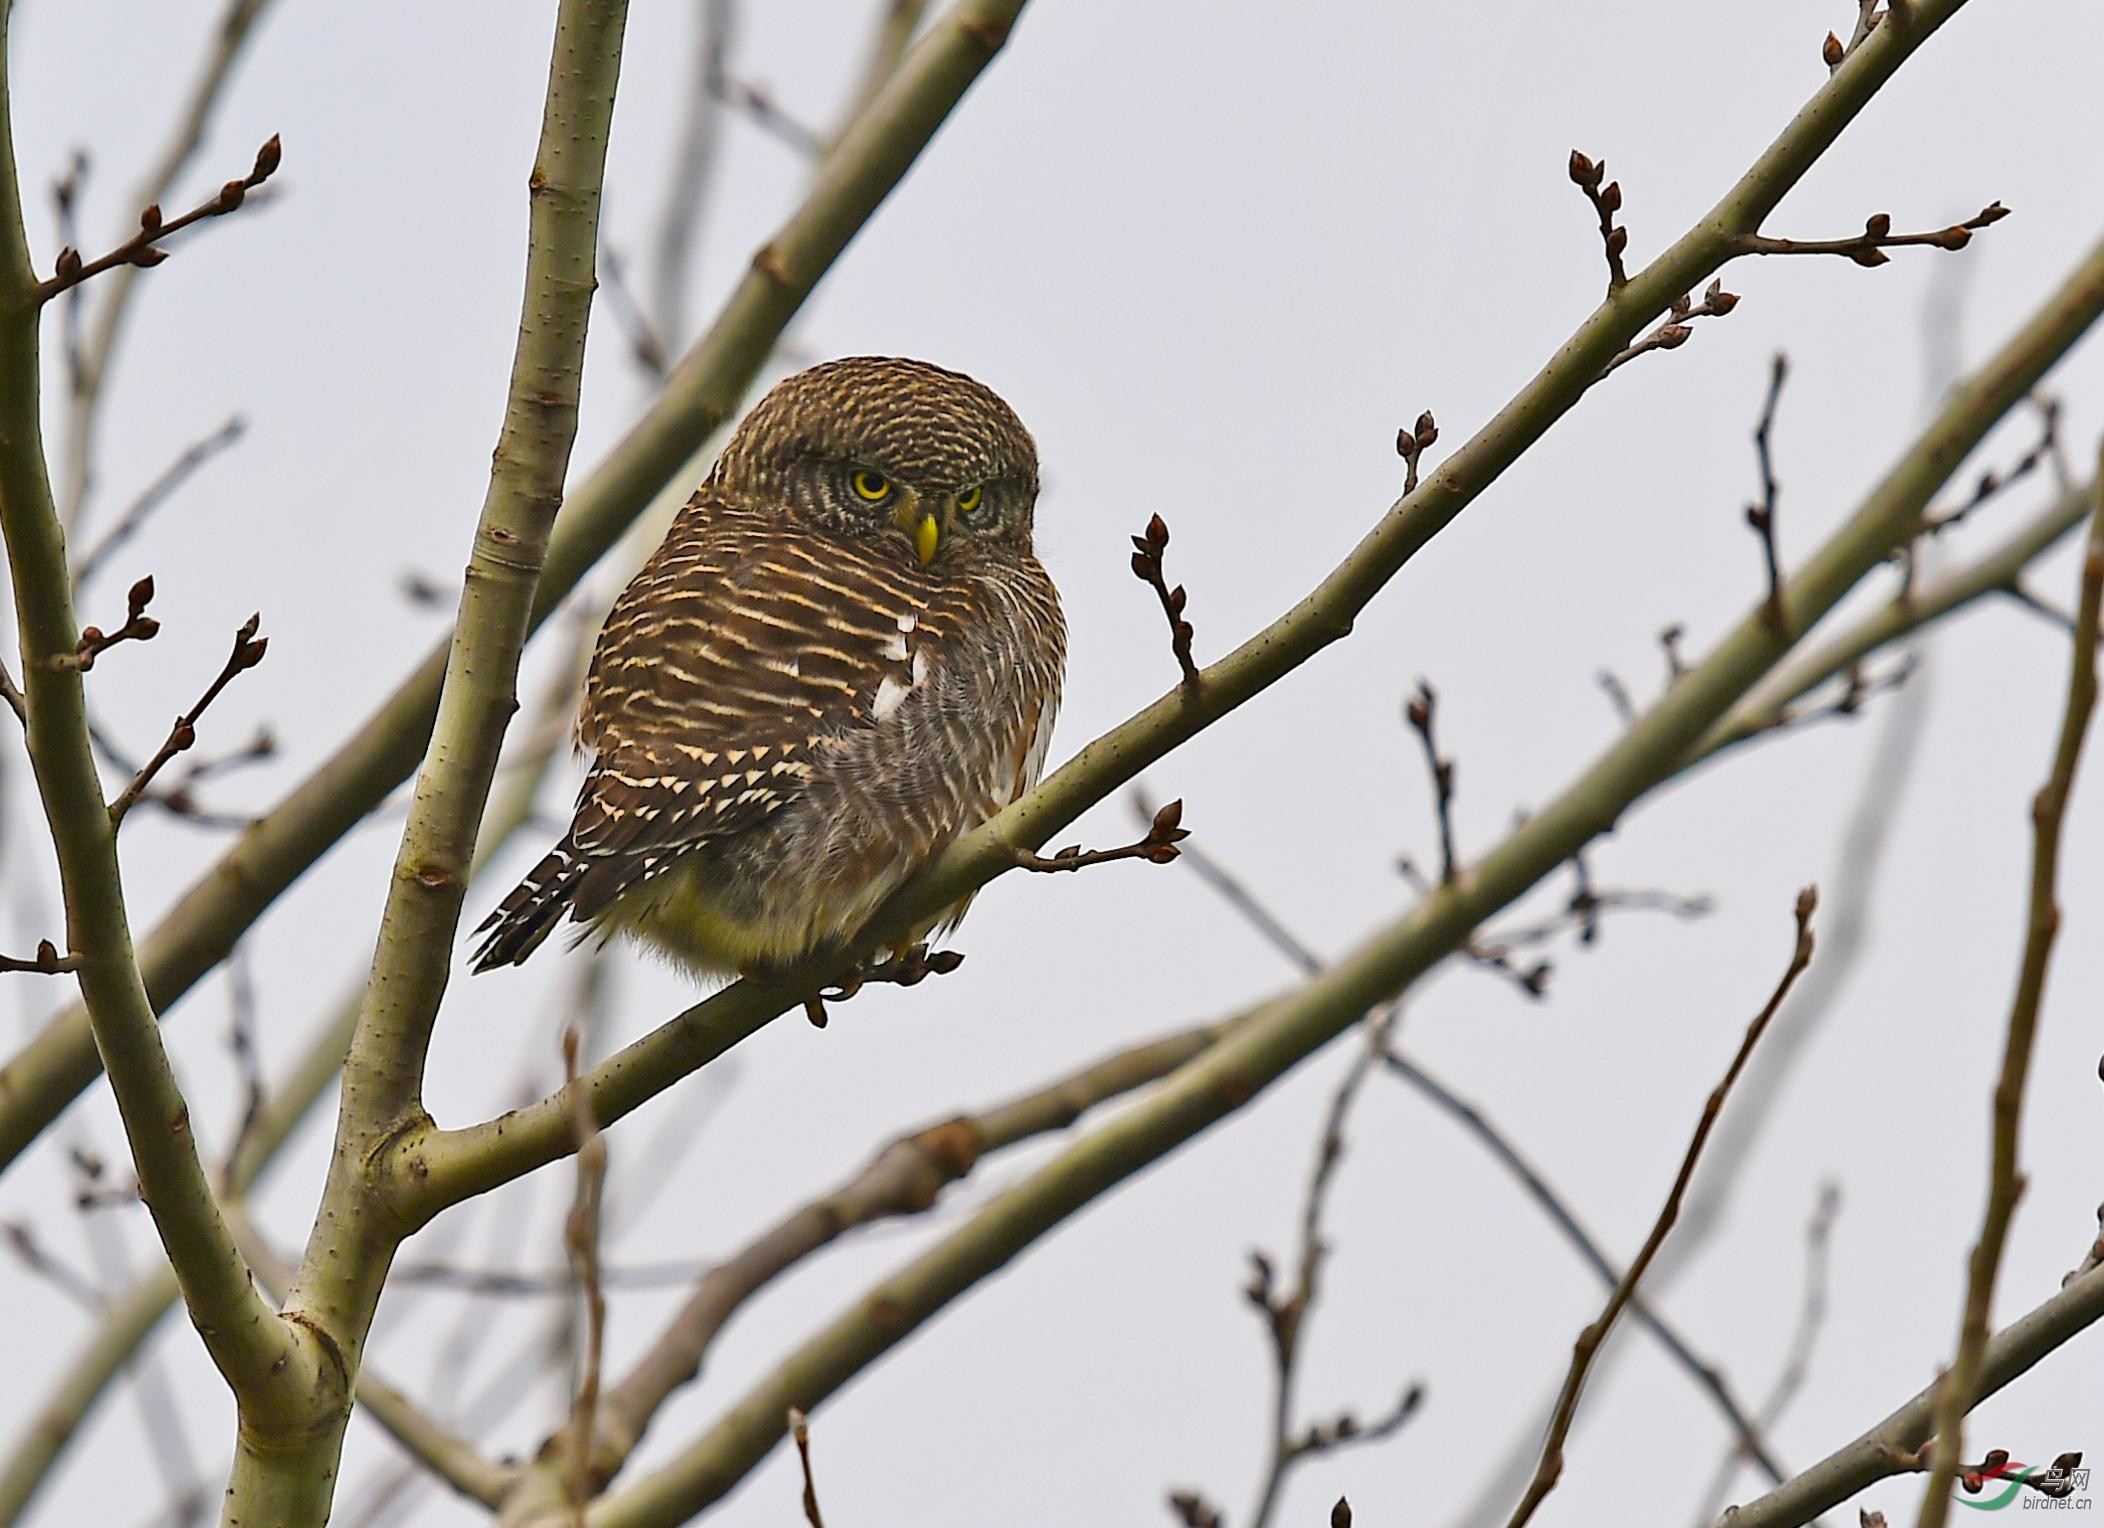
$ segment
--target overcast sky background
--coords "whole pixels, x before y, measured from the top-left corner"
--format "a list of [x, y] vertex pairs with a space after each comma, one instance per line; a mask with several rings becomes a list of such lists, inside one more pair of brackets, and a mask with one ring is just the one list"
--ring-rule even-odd
[[[1281, 613], [1343, 556], [1398, 490], [1394, 429], [1428, 407], [1457, 445], [1547, 359], [1600, 295], [1599, 238], [1564, 160], [1579, 145], [1623, 182], [1633, 262], [1651, 257], [1712, 203], [1823, 80], [1819, 39], [1854, 20], [1847, 0], [1705, 6], [1159, 5], [1043, 0], [793, 328], [800, 353], [921, 355], [982, 377], [1030, 423], [1047, 462], [1038, 544], [1069, 604], [1073, 655], [1056, 759], [1158, 695], [1175, 675], [1153, 599], [1128, 573], [1126, 536], [1161, 512], [1205, 660]], [[1615, 375], [1409, 566], [1341, 644], [1149, 773], [1146, 784], [1321, 951], [1341, 954], [1409, 906], [1394, 857], [1437, 855], [1424, 770], [1398, 709], [1417, 677], [1437, 684], [1470, 855], [1559, 790], [1618, 730], [1595, 673], [1654, 692], [1660, 627], [1681, 621], [1697, 654], [1760, 595], [1749, 434], [1776, 348], [1794, 362], [1776, 430], [1785, 554], [1808, 554], [1908, 440], [1925, 412], [1925, 308], [1940, 275], [1959, 318], [1932, 327], [1969, 362], [1997, 345], [2098, 236], [2104, 11], [2080, 0], [1978, 1], [1914, 58], [1770, 222], [1770, 233], [1840, 236], [1877, 210], [1931, 228], [2003, 199], [2016, 213], [1959, 256], [1914, 249], [1873, 272], [1836, 260], [1742, 262], [1725, 274], [1739, 310]], [[513, 341], [551, 6], [285, 4], [266, 18], [172, 215], [284, 135], [279, 195], [186, 241], [144, 284], [108, 403], [91, 529], [231, 413], [250, 425], [116, 561], [83, 616], [109, 624], [130, 578], [154, 573], [162, 635], [96, 667], [96, 709], [140, 753], [217, 668], [234, 625], [260, 608], [271, 654], [212, 709], [201, 750], [274, 726], [284, 755], [211, 789], [214, 805], [261, 809], [335, 746], [443, 629], [399, 592], [405, 572], [454, 581], [483, 491]], [[2068, 646], [2046, 623], [1999, 603], [1949, 628], [1905, 703], [1927, 708], [1859, 965], [1790, 1077], [1722, 1226], [1659, 1303], [1749, 1397], [1766, 1391], [1798, 1314], [1805, 1224], [1824, 1180], [1841, 1185], [1830, 1315], [1804, 1392], [1773, 1439], [1802, 1468], [1927, 1383], [1950, 1349], [1985, 1177], [1987, 1107], [2022, 930], [2029, 806], [2058, 725]], [[1288, 1248], [1341, 1045], [991, 1279], [815, 1415], [821, 1494], [840, 1524], [1162, 1523], [1170, 1486], [1200, 1488], [1241, 1528], [1266, 1444], [1269, 1358], [1240, 1290], [1249, 1247]], [[993, 887], [956, 940], [971, 961], [949, 979], [857, 998], [823, 1034], [786, 1019], [612, 1133], [613, 1195], [672, 1175], [610, 1260], [708, 1259], [852, 1172], [897, 1132], [1007, 1097], [1139, 1038], [1240, 1009], [1293, 975], [1187, 868], [1126, 865]], [[1592, 857], [1600, 881], [1711, 895], [1708, 918], [1616, 917], [1591, 952], [1563, 951], [1545, 1004], [1473, 970], [1445, 970], [1410, 997], [1404, 1040], [1538, 1159], [1618, 1260], [1650, 1227], [1701, 1102], [1786, 960], [1794, 889], [1835, 875], [1838, 841], [1893, 701], [1746, 752], [1645, 804]], [[1456, 1522], [1561, 1374], [1603, 1291], [1499, 1167], [1416, 1095], [1376, 1078], [1354, 1120], [1301, 1387], [1308, 1415], [1379, 1412], [1413, 1378], [1429, 1399], [1398, 1438], [1306, 1465], [1277, 1521], [1314, 1525], [1343, 1491], [1368, 1525]], [[89, 253], [131, 225], [129, 186], [163, 139], [217, 6], [21, 1], [12, 53], [16, 149], [40, 262], [56, 249], [46, 187], [77, 143], [90, 150]], [[2044, 1013], [1999, 1318], [2046, 1299], [2094, 1235], [2104, 1153], [2104, 774], [2090, 768], [2067, 828], [2064, 931]], [[1641, 1338], [1589, 1401], [1549, 1522], [1688, 1522], [1726, 1433], [1690, 1380]], [[249, 941], [267, 1066], [283, 1064], [366, 963], [400, 819], [382, 813], [297, 886]], [[869, 1233], [795, 1273], [738, 1319], [630, 1468], [662, 1462], [802, 1336], [1051, 1148], [991, 1160], [926, 1222]], [[452, 985], [428, 1087], [441, 1122], [467, 1124], [553, 1081], [566, 956]], [[647, 248], [692, 72], [693, 3], [636, 0], [609, 169], [604, 237], [633, 260]], [[806, 121], [830, 123], [860, 59], [873, 4], [746, 5], [732, 63]], [[690, 292], [699, 323], [802, 191], [805, 162], [743, 118], [730, 123]], [[370, 1361], [412, 1391], [478, 1385], [547, 1318], [546, 1302], [481, 1301], [488, 1334], [468, 1371], [438, 1355], [464, 1297], [400, 1292], [382, 1308]], [[164, 1502], [129, 1396], [111, 1396], [31, 1514], [39, 1525], [142, 1523]], [[1969, 1438], [2031, 1461], [2100, 1448], [2093, 1332], [1984, 1409]], [[567, 1170], [446, 1217], [404, 1255], [555, 1267]], [[11, 1437], [90, 1326], [59, 1292], [10, 1264], [0, 1433]], [[0, 1214], [88, 1263], [57, 1141], [122, 1148], [101, 1090], [0, 1184]], [[174, 1012], [168, 1032], [206, 1142], [224, 1144], [238, 1105], [217, 977]], [[60, 927], [49, 859], [14, 744], [7, 744], [9, 949]], [[142, 812], [124, 834], [135, 925], [144, 930], [223, 840]], [[221, 1476], [232, 1406], [180, 1316], [154, 1342], [207, 1481]], [[575, 464], [588, 471], [646, 399], [602, 301]], [[320, 1111], [258, 1201], [284, 1246], [303, 1239], [327, 1150]], [[2104, 429], [2104, 352], [2092, 341], [2055, 378], [2078, 461]], [[619, 959], [614, 1044], [692, 1000], [669, 972]], [[780, 1452], [715, 1513], [727, 1524], [795, 1521], [794, 1457]], [[396, 1451], [364, 1421], [350, 1431], [337, 1521], [352, 1522]], [[680, 1297], [619, 1292], [609, 1335], [616, 1372]], [[483, 1442], [529, 1452], [561, 1413], [555, 1385], [534, 1387]], [[468, 1524], [484, 1515], [425, 1490], [377, 1521]], [[536, 831], [470, 897], [476, 919], [545, 846]], [[29, 1034], [57, 985], [13, 977], [11, 1033]], [[1095, 809], [1075, 837], [1112, 844], [1135, 826], [1122, 798]], [[2044, 489], [1985, 513], [1960, 547], [1997, 538]], [[2034, 585], [2071, 605], [2076, 561], [2062, 549]], [[151, 1227], [133, 1210], [107, 1212], [143, 1261]], [[1865, 1497], [1897, 1517], [1917, 1500], [1911, 1479]], [[1987, 455], [2011, 460], [2035, 430], [2019, 417]]]

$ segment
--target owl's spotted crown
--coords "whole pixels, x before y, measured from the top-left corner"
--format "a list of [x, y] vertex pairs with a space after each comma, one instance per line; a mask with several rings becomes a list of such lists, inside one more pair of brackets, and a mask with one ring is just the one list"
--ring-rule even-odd
[[1034, 441], [1012, 409], [996, 393], [968, 376], [917, 360], [887, 357], [850, 357], [823, 363], [780, 381], [748, 414], [721, 455], [712, 479], [728, 487], [763, 488], [794, 463], [819, 460], [870, 467], [919, 486], [960, 491], [987, 482], [1009, 482], [1034, 495], [1039, 467]]

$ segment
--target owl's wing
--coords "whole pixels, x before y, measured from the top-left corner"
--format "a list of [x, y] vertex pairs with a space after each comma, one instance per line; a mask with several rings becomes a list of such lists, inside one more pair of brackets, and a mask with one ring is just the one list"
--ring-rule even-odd
[[794, 799], [812, 777], [816, 756], [855, 730], [880, 725], [930, 669], [967, 615], [913, 567], [852, 541], [822, 538], [748, 511], [708, 504], [706, 489], [614, 605], [599, 639], [587, 683], [579, 735], [595, 755], [568, 835], [482, 926], [476, 969], [523, 960], [565, 914], [587, 920], [712, 837], [744, 831]]

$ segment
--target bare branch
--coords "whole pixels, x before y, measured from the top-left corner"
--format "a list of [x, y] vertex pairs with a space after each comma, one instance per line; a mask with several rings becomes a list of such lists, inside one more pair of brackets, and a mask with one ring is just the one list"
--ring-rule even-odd
[[2002, 1066], [1993, 1097], [1989, 1191], [1981, 1230], [1970, 1259], [1967, 1292], [1956, 1357], [1941, 1381], [1933, 1418], [1937, 1443], [1919, 1528], [1941, 1528], [1948, 1515], [1951, 1483], [1960, 1469], [1963, 1420], [1975, 1403], [2004, 1242], [2026, 1180], [2018, 1162], [2021, 1115], [2051, 953], [2060, 925], [2058, 874], [2063, 823], [2097, 696], [2097, 638], [2104, 609], [2104, 473], [2100, 471], [2096, 505], [2087, 538], [2065, 708], [2048, 778], [2032, 802], [2033, 860], [2026, 938], [2006, 1034]]
[[1624, 364], [1652, 351], [1677, 349], [1692, 337], [1692, 320], [1705, 317], [1722, 317], [1732, 312], [1740, 300], [1738, 295], [1724, 290], [1719, 277], [1710, 282], [1699, 305], [1687, 294], [1675, 299], [1668, 318], [1656, 328], [1615, 355], [1601, 371], [1602, 380]]
[[1015, 864], [1024, 870], [1043, 873], [1068, 872], [1094, 865], [1129, 859], [1141, 859], [1153, 864], [1165, 864], [1179, 858], [1181, 842], [1189, 837], [1189, 831], [1181, 827], [1182, 803], [1180, 799], [1169, 802], [1155, 813], [1147, 833], [1137, 841], [1110, 849], [1084, 850], [1078, 845], [1066, 847], [1049, 856], [1041, 856], [1022, 849], [1015, 850]]
[[114, 829], [143, 795], [161, 769], [179, 753], [194, 745], [196, 725], [208, 707], [235, 677], [260, 663], [267, 650], [268, 639], [256, 635], [261, 616], [253, 614], [238, 631], [228, 658], [198, 701], [175, 721], [166, 740], [107, 809], [111, 825]]
[[1769, 386], [1754, 437], [1760, 480], [1760, 498], [1745, 509], [1746, 521], [1760, 539], [1768, 585], [1767, 613], [1771, 624], [1780, 632], [1786, 627], [1783, 599], [1783, 577], [1777, 544], [1776, 517], [1779, 486], [1774, 473], [1771, 440], [1778, 402], [1789, 369], [1786, 355], [1778, 351], [1771, 364]]
[[1402, 492], [1405, 497], [1414, 492], [1418, 485], [1420, 464], [1423, 454], [1438, 440], [1438, 429], [1432, 413], [1424, 410], [1418, 417], [1413, 427], [1405, 429], [1399, 427], [1396, 438], [1396, 451], [1405, 462], [1406, 474]]
[[1596, 214], [1609, 274], [1607, 293], [1610, 299], [1629, 283], [1624, 261], [1628, 238], [1627, 228], [1617, 224], [1615, 218], [1622, 205], [1622, 193], [1618, 182], [1602, 183], [1606, 168], [1605, 160], [1595, 161], [1573, 148], [1568, 161], [1568, 176], [1586, 195]]
[[1559, 1480], [1563, 1466], [1563, 1452], [1591, 1362], [1622, 1311], [1632, 1301], [1637, 1287], [1677, 1218], [1682, 1198], [1728, 1094], [1792, 986], [1811, 961], [1814, 942], [1810, 921], [1817, 902], [1816, 890], [1808, 887], [1798, 895], [1795, 911], [1796, 935], [1790, 962], [1766, 1005], [1755, 1017], [1724, 1076], [1708, 1098], [1667, 1200], [1646, 1242], [1614, 1290], [1600, 1316], [1581, 1333], [1574, 1350], [1571, 1366], [1542, 1448], [1539, 1465], [1509, 1523], [1509, 1528], [1523, 1528]]
[[808, 1528], [825, 1528], [817, 1496], [812, 1467], [808, 1420], [804, 1412], [792, 1406], [787, 1413], [787, 1422], [798, 1452], [803, 1484], [801, 1501]]
[[77, 955], [61, 956], [51, 939], [39, 940], [35, 955], [27, 959], [0, 956], [0, 972], [26, 972], [51, 975], [77, 971], [81, 965]]
[[1183, 586], [1168, 587], [1162, 561], [1171, 535], [1161, 515], [1156, 514], [1151, 517], [1143, 535], [1131, 538], [1134, 550], [1130, 564], [1134, 574], [1153, 589], [1159, 599], [1171, 632], [1173, 651], [1186, 689], [1195, 691], [1202, 682], [1201, 673], [1192, 656], [1192, 626], [1183, 616], [1187, 596]]
[[1964, 222], [1928, 232], [1893, 234], [1891, 216], [1880, 212], [1867, 219], [1862, 234], [1845, 238], [1825, 240], [1799, 240], [1769, 237], [1756, 233], [1739, 235], [1734, 241], [1735, 255], [1832, 255], [1846, 258], [1863, 267], [1877, 267], [1889, 262], [1888, 249], [1923, 245], [1953, 252], [1967, 247], [1974, 233], [2004, 219], [2011, 211], [1997, 200]]
[[93, 625], [82, 628], [72, 652], [55, 655], [49, 662], [54, 670], [85, 673], [91, 670], [101, 653], [127, 640], [148, 641], [158, 634], [160, 622], [144, 612], [155, 595], [154, 579], [148, 575], [136, 581], [127, 594], [127, 618], [124, 625], [108, 633]]
[[139, 231], [112, 251], [86, 263], [76, 248], [62, 248], [56, 260], [53, 276], [37, 284], [31, 296], [39, 305], [105, 271], [120, 266], [152, 267], [165, 261], [168, 252], [156, 243], [199, 222], [231, 213], [243, 205], [249, 193], [264, 184], [280, 165], [282, 149], [275, 133], [258, 151], [250, 172], [240, 179], [227, 181], [215, 196], [173, 219], [165, 222], [158, 203], [150, 205], [141, 213]]
[[1405, 718], [1422, 745], [1432, 782], [1441, 853], [1440, 885], [1452, 885], [1458, 872], [1458, 859], [1452, 812], [1455, 789], [1455, 764], [1451, 758], [1442, 756], [1436, 742], [1435, 729], [1436, 693], [1427, 681], [1420, 679], [1416, 692], [1405, 705]]
[[566, 1028], [562, 1040], [565, 1082], [572, 1099], [577, 1136], [575, 1197], [565, 1224], [564, 1241], [572, 1271], [581, 1292], [585, 1315], [585, 1354], [567, 1431], [571, 1446], [566, 1472], [570, 1504], [581, 1528], [585, 1509], [602, 1483], [593, 1466], [601, 1382], [606, 1306], [601, 1274], [600, 1226], [607, 1162], [605, 1139], [592, 1112], [589, 1094], [577, 1085], [582, 1032], [574, 1025]]

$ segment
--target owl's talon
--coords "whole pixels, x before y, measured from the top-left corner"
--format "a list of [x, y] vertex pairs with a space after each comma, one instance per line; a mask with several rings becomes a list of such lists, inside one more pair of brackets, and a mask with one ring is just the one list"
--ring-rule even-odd
[[825, 996], [822, 995], [805, 1000], [804, 1010], [808, 1020], [814, 1028], [823, 1029], [827, 1027], [829, 1017], [825, 1007]]

